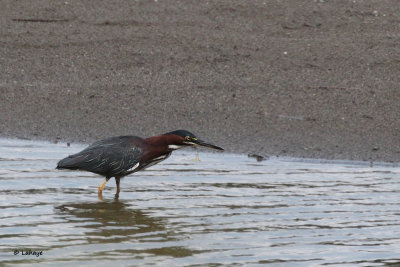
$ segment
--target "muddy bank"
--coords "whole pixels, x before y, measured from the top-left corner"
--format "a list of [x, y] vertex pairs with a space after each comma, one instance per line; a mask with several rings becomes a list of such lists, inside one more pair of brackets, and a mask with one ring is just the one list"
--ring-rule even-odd
[[397, 161], [400, 155], [399, 138], [400, 121], [398, 117], [400, 94], [398, 86], [400, 77], [399, 44], [400, 6], [394, 1], [173, 1], [56, 2], [44, 0], [40, 2], [20, 1], [3, 1], [4, 7], [0, 11], [0, 61], [2, 68], [0, 75], [0, 136], [88, 142], [96, 139], [115, 135], [130, 134], [149, 136], [180, 128], [187, 129], [234, 152], [321, 158]]

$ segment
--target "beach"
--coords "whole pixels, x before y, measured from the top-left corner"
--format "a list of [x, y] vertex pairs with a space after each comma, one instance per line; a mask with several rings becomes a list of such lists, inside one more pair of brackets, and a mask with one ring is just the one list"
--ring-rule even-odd
[[89, 143], [98, 139], [119, 135], [152, 136], [178, 129], [187, 129], [200, 138], [224, 147], [227, 152], [275, 156], [397, 162], [400, 156], [399, 138], [400, 68], [399, 32], [400, 8], [396, 1], [164, 1], [44, 1], [3, 1], [0, 13], [0, 133], [1, 137]]

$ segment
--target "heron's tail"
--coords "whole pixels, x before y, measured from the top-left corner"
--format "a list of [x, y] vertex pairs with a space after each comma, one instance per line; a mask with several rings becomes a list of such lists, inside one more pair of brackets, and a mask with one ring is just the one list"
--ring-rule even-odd
[[75, 170], [79, 168], [79, 165], [76, 163], [80, 162], [80, 159], [76, 157], [72, 156], [70, 156], [60, 160], [57, 164], [56, 170], [57, 169], [70, 169]]

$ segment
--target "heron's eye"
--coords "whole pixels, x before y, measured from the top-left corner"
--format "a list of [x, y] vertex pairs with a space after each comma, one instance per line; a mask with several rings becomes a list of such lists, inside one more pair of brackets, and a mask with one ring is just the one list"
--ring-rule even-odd
[[185, 139], [186, 142], [193, 142], [197, 141], [197, 138], [189, 136], [186, 136]]

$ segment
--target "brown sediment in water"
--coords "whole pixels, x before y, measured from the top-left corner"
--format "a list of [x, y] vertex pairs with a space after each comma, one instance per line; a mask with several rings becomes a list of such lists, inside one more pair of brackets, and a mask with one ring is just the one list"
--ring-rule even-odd
[[0, 60], [2, 68], [0, 75], [0, 136], [88, 142], [104, 137], [127, 134], [149, 136], [181, 128], [186, 129], [233, 152], [304, 157], [388, 161], [398, 161], [400, 149], [397, 145], [400, 126], [398, 115], [400, 95], [399, 85], [398, 30], [400, 7], [393, 1], [233, 1], [136, 1], [98, 2], [60, 1], [24, 2], [6, 1], [0, 12]]

